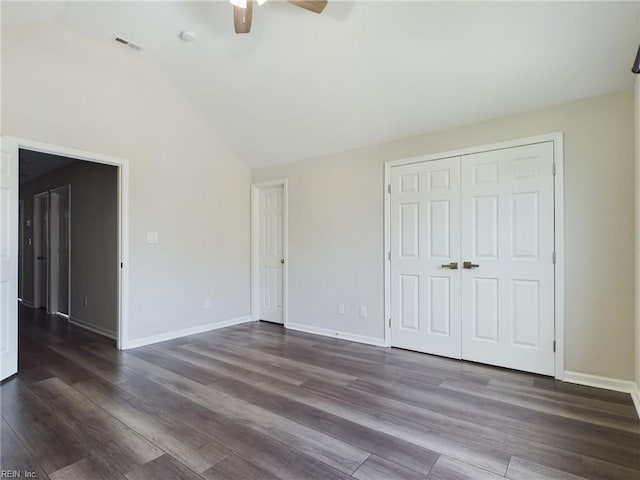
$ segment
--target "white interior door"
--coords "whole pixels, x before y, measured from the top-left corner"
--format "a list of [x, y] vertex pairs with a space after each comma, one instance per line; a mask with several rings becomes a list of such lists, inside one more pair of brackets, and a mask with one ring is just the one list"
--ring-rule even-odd
[[33, 216], [34, 234], [34, 306], [37, 308], [44, 308], [49, 311], [48, 297], [49, 261], [49, 200], [49, 195], [47, 191], [34, 196], [34, 218]]
[[279, 186], [259, 189], [259, 251], [258, 255], [259, 269], [259, 319], [283, 324], [284, 289], [284, 206], [283, 202], [284, 196], [284, 186]]
[[17, 359], [18, 347], [17, 343], [18, 327], [17, 309], [18, 279], [18, 166], [17, 145], [4, 139], [0, 138], [0, 281], [0, 381], [17, 372]]
[[461, 355], [460, 327], [461, 323], [460, 278], [461, 270], [457, 268], [460, 257], [460, 157], [445, 159], [400, 166], [391, 168], [390, 230], [391, 236], [391, 341], [393, 346], [457, 358]]
[[69, 185], [51, 191], [50, 200], [50, 273], [49, 292], [50, 312], [55, 313], [60, 313], [68, 315], [69, 279], [69, 253], [70, 222], [69, 199]]
[[548, 375], [554, 374], [553, 342], [554, 338], [554, 204], [553, 181], [553, 143], [549, 142], [463, 156], [462, 161], [462, 262], [471, 262], [462, 271], [462, 358], [470, 360]]

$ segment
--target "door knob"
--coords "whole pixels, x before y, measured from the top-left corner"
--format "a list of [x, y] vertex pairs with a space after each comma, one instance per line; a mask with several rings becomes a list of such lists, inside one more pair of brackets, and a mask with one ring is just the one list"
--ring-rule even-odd
[[473, 264], [472, 262], [468, 261], [464, 261], [463, 264], [463, 268], [468, 269], [478, 268], [479, 266], [479, 264]]
[[281, 264], [284, 264], [285, 262], [284, 258], [283, 260], [282, 258], [280, 261]]
[[456, 262], [452, 262], [450, 263], [441, 265], [442, 268], [446, 268], [453, 269], [453, 270], [458, 269], [458, 263]]

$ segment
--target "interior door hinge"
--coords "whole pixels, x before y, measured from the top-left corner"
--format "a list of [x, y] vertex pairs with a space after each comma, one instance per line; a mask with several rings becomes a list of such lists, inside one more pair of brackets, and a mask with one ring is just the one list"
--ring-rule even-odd
[[388, 325], [390, 329], [391, 326], [391, 318], [388, 319]]
[[388, 251], [388, 255], [387, 255], [389, 262], [391, 259], [391, 253], [392, 252]]
[[387, 189], [389, 194], [391, 194], [391, 184], [389, 184]]
[[556, 342], [554, 339], [553, 344], [553, 352], [556, 352]]
[[554, 251], [552, 255], [552, 260], [554, 265], [556, 264], [557, 256], [556, 257], [556, 252]]
[[556, 175], [556, 165], [555, 161], [552, 165], [552, 174], [555, 175]]

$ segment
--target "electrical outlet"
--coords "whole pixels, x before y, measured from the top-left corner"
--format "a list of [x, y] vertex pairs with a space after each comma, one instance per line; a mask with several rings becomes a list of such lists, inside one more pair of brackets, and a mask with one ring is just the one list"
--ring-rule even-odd
[[337, 309], [338, 314], [342, 314], [341, 315], [345, 313], [345, 307], [344, 303], [338, 303], [337, 308]]
[[211, 298], [205, 298], [204, 303], [204, 308], [206, 309], [210, 309], [213, 307], [213, 303]]
[[360, 308], [360, 316], [363, 317], [367, 317], [367, 306], [365, 305], [361, 305]]
[[89, 297], [85, 296], [83, 298], [83, 306], [86, 307], [88, 306], [88, 298]]

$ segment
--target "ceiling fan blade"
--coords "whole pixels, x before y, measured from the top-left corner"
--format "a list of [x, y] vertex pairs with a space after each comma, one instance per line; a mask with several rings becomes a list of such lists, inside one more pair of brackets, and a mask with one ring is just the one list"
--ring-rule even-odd
[[247, 0], [247, 4], [246, 8], [241, 8], [234, 5], [234, 25], [236, 34], [249, 33], [251, 28], [252, 16], [253, 4], [253, 0]]
[[319, 14], [323, 11], [327, 4], [327, 0], [290, 0], [290, 2], [300, 7], [315, 13]]

